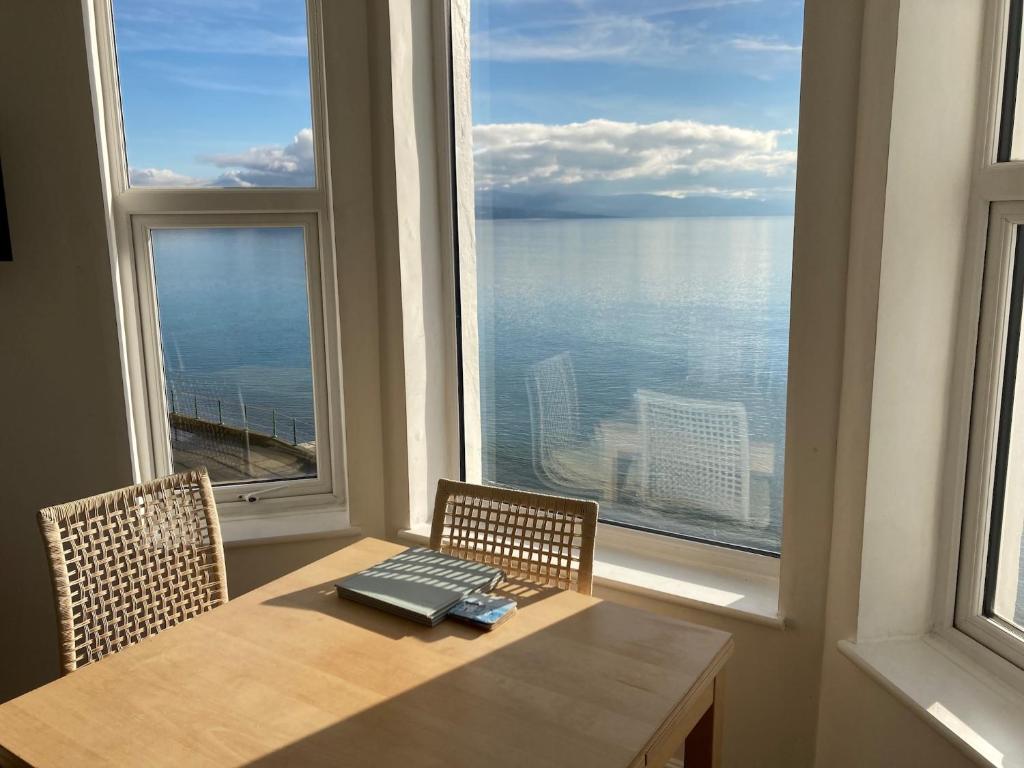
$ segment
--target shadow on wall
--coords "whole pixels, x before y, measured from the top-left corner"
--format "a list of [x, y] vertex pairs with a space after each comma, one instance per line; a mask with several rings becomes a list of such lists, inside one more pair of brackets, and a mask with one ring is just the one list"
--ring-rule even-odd
[[0, 674], [0, 699], [11, 698], [54, 679], [58, 675], [57, 628], [45, 554], [36, 522], [38, 509], [127, 485], [133, 481], [105, 216], [81, 5], [69, 4], [57, 11], [52, 3], [3, 3], [0, 18], [0, 102], [3, 106], [0, 139], [11, 248], [18, 259], [0, 266], [0, 402], [7, 404], [0, 441], [0, 607], [5, 623], [0, 635], [0, 657], [6, 661]]

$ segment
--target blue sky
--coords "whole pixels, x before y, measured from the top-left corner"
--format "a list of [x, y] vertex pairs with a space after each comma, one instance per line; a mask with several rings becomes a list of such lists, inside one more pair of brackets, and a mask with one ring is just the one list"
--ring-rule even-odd
[[493, 0], [473, 3], [472, 34], [474, 117], [477, 122], [530, 122], [563, 123], [598, 118], [644, 122], [684, 118], [749, 128], [796, 129], [803, 0], [639, 0]]
[[[478, 186], [527, 192], [556, 190], [604, 194], [643, 192], [681, 196], [700, 194], [765, 198], [793, 194], [802, 18], [802, 0], [473, 0], [471, 13], [474, 140]], [[129, 164], [135, 185], [305, 185], [313, 180], [304, 2], [295, 0], [113, 0]]]
[[311, 124], [305, 6], [303, 0], [113, 0], [116, 45], [128, 160], [134, 184], [193, 186], [213, 180], [222, 185], [308, 185], [312, 183], [312, 143], [308, 131]]

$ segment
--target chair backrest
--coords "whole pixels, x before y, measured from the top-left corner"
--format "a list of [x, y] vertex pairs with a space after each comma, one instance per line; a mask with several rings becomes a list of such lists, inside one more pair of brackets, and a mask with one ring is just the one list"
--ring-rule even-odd
[[570, 352], [564, 352], [530, 366], [526, 379], [530, 412], [534, 469], [541, 478], [551, 475], [550, 468], [553, 464], [552, 453], [557, 450], [572, 447], [579, 439], [579, 411], [576, 378]]
[[41, 510], [38, 517], [49, 561], [58, 616], [61, 668], [65, 674], [228, 601], [225, 565], [217, 513], [209, 478], [204, 468]]
[[439, 480], [433, 516], [430, 545], [433, 549], [465, 559], [492, 565], [503, 569], [509, 577], [587, 594], [592, 592], [593, 563], [598, 506], [597, 502], [444, 480]]
[[750, 472], [749, 441], [746, 409], [741, 403], [700, 401], [641, 390], [636, 395], [639, 415], [641, 444], [640, 463], [640, 497], [643, 502], [656, 506], [670, 505], [706, 511], [742, 520], [749, 519], [749, 494]]

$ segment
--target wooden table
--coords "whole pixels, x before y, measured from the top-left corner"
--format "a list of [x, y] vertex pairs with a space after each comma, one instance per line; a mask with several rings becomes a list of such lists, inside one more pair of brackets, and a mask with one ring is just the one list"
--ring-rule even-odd
[[136, 765], [153, 766], [480, 766], [621, 768], [664, 764], [687, 739], [687, 768], [713, 765], [721, 719], [714, 716], [721, 671], [734, 645], [729, 634], [578, 594], [511, 584], [504, 589], [519, 596], [520, 614], [488, 635], [450, 621], [429, 629], [336, 597], [333, 581], [405, 549], [381, 540], [365, 539], [210, 612], [0, 706], [0, 743], [7, 762], [46, 766]]

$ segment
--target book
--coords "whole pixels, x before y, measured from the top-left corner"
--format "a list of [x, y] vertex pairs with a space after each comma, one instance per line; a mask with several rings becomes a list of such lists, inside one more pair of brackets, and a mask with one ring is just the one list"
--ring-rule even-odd
[[507, 621], [516, 613], [516, 604], [514, 600], [504, 597], [480, 594], [469, 596], [452, 607], [447, 614], [449, 617], [487, 631], [491, 630]]
[[383, 561], [365, 570], [347, 577], [335, 584], [339, 597], [377, 608], [428, 626], [436, 626], [453, 606], [473, 593], [490, 591], [504, 580], [505, 575], [500, 569], [480, 563], [464, 560], [426, 548], [414, 547]]

